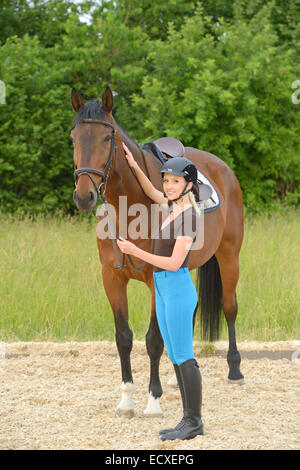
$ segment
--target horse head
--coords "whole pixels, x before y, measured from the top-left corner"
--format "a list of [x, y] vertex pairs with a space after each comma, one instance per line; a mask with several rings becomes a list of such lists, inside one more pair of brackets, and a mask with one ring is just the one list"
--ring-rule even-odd
[[92, 210], [95, 206], [99, 195], [105, 187], [112, 169], [113, 161], [116, 150], [116, 133], [114, 123], [112, 116], [113, 100], [111, 89], [107, 87], [102, 96], [102, 101], [95, 100], [86, 102], [78, 91], [74, 88], [72, 89], [71, 98], [72, 105], [77, 114], [74, 120], [74, 127], [70, 134], [74, 147], [74, 164], [75, 190], [73, 196], [74, 202], [79, 210]]

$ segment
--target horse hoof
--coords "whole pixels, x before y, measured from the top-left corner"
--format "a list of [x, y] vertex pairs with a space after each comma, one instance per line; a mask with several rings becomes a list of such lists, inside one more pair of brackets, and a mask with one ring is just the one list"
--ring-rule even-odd
[[145, 413], [144, 411], [144, 417], [147, 418], [162, 418], [164, 416], [163, 412], [159, 413]]
[[156, 399], [150, 392], [148, 402], [146, 409], [144, 411], [144, 416], [147, 417], [154, 418], [159, 417], [163, 417], [163, 413], [160, 406], [160, 401], [158, 397]]
[[124, 383], [124, 381], [121, 386], [121, 390], [122, 394], [121, 400], [117, 407], [116, 412], [116, 416], [120, 417], [131, 418], [135, 416], [134, 412], [133, 395], [135, 388], [134, 384], [131, 382]]
[[232, 380], [234, 379], [228, 379], [228, 384], [233, 384], [240, 385], [240, 386], [245, 384], [245, 382], [244, 378], [240, 378], [242, 379]]
[[116, 417], [120, 417], [129, 419], [134, 417], [135, 415], [134, 410], [132, 409], [123, 409], [117, 408], [115, 413]]

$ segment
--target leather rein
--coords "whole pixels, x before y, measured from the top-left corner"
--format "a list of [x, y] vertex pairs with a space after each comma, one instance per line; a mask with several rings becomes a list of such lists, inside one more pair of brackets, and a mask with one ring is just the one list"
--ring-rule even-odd
[[[116, 132], [114, 124], [107, 121], [94, 119], [84, 119], [81, 123], [95, 123], [108, 126], [112, 128], [112, 135], [110, 153], [106, 164], [104, 170], [100, 170], [89, 167], [74, 168], [75, 190], [77, 186], [79, 177], [83, 175], [87, 175], [92, 182], [97, 194], [97, 199], [100, 197], [104, 203], [108, 219], [108, 226], [114, 250], [118, 265], [113, 267], [116, 269], [126, 268], [125, 260], [126, 254], [123, 252], [123, 258], [121, 263], [116, 242], [116, 238], [120, 239], [116, 227], [110, 214], [109, 206], [105, 197], [106, 185], [107, 185], [111, 170], [117, 157]], [[142, 270], [147, 263], [145, 262], [136, 268], [132, 260], [131, 255], [127, 254], [129, 260], [132, 268], [138, 270]], [[92, 175], [94, 174], [102, 177], [102, 181], [98, 187]], [[152, 252], [153, 242], [154, 240], [152, 239], [150, 252]], [[114, 153], [116, 158], [113, 160]]]

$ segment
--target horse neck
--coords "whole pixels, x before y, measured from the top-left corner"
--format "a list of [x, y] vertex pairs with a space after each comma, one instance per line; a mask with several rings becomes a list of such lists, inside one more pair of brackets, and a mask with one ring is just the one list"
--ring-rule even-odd
[[142, 202], [147, 204], [148, 200], [143, 191], [133, 171], [129, 166], [123, 149], [122, 140], [132, 153], [140, 168], [147, 174], [145, 167], [145, 163], [143, 160], [142, 150], [139, 145], [128, 136], [120, 129], [119, 130], [116, 120], [114, 123], [117, 131], [116, 134], [117, 156], [115, 155], [115, 160], [113, 166], [113, 172], [108, 182], [106, 194], [108, 202], [118, 207], [119, 201], [119, 196], [127, 196], [128, 205], [137, 202]]

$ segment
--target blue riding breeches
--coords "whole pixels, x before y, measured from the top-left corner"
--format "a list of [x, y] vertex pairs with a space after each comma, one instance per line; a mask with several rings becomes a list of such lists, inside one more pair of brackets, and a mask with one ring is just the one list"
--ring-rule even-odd
[[170, 359], [173, 364], [181, 365], [183, 362], [194, 358], [193, 343], [193, 316], [197, 303], [197, 292], [193, 282], [188, 268], [184, 267], [175, 272], [166, 270], [157, 272], [153, 272], [155, 287], [156, 314], [161, 334]]

